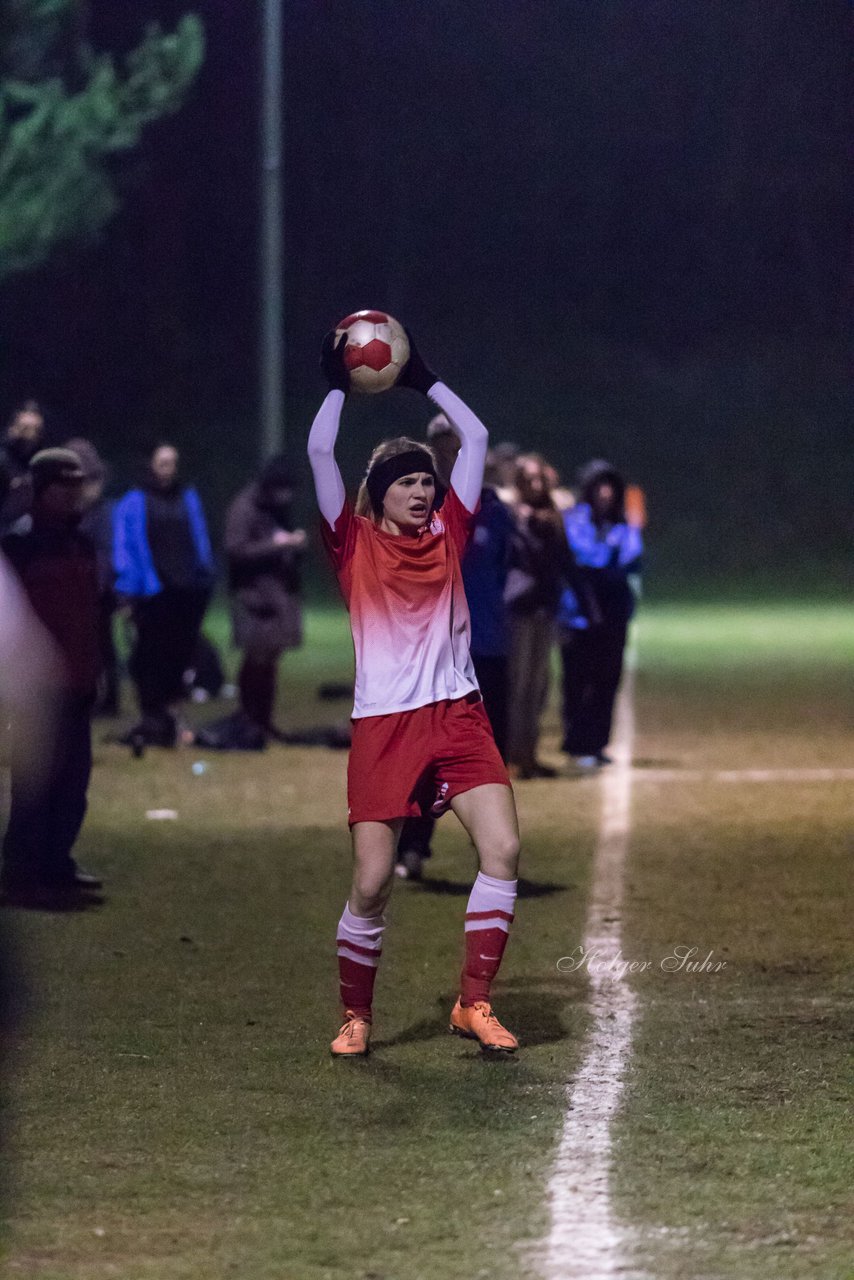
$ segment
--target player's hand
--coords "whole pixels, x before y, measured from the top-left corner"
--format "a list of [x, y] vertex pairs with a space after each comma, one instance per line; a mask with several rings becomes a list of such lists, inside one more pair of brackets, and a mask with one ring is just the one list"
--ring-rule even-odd
[[342, 334], [341, 338], [336, 342], [335, 330], [330, 330], [323, 339], [320, 362], [320, 368], [329, 385], [331, 390], [340, 390], [346, 395], [350, 389], [349, 373], [344, 362], [343, 354], [347, 341], [346, 334]]
[[399, 377], [397, 385], [409, 387], [426, 395], [431, 387], [439, 380], [438, 376], [425, 364], [415, 344], [411, 331], [406, 329], [410, 350], [410, 356]]

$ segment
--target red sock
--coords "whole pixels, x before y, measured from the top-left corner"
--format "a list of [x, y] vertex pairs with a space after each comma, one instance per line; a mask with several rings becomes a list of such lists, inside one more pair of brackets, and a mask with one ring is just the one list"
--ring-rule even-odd
[[465, 1007], [489, 999], [490, 988], [499, 968], [514, 915], [517, 881], [501, 880], [479, 873], [470, 895], [465, 918], [465, 960], [461, 976], [461, 1004]]
[[382, 951], [382, 937], [386, 919], [381, 915], [368, 918], [356, 917], [346, 904], [337, 931], [337, 947], [341, 1001], [345, 1009], [370, 1020], [375, 977]]

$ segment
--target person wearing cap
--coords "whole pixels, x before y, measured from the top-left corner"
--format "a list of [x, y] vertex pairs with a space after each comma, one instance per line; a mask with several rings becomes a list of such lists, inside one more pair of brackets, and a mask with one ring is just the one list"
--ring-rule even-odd
[[292, 508], [295, 488], [294, 473], [285, 456], [277, 455], [265, 464], [259, 476], [235, 497], [226, 515], [225, 548], [228, 564], [234, 645], [244, 653], [238, 679], [241, 715], [264, 735], [282, 737], [273, 721], [279, 660], [284, 652], [302, 645], [302, 630], [300, 561], [307, 541], [305, 531], [295, 527]]
[[98, 588], [94, 547], [78, 529], [83, 511], [84, 472], [77, 455], [68, 450], [51, 448], [35, 454], [29, 465], [32, 489], [31, 530], [12, 534], [3, 539], [3, 550], [21, 582], [35, 614], [55, 644], [59, 663], [49, 708], [54, 720], [54, 742], [43, 768], [34, 775], [12, 752], [10, 817], [3, 844], [3, 862], [0, 882], [5, 902], [25, 906], [61, 907], [71, 905], [101, 888], [101, 881], [78, 867], [71, 854], [84, 819], [92, 761], [90, 719], [100, 666], [98, 639]]
[[579, 470], [579, 502], [563, 515], [566, 538], [578, 569], [579, 581], [564, 592], [557, 614], [563, 669], [563, 751], [574, 758], [578, 768], [591, 771], [611, 762], [606, 750], [610, 737], [614, 705], [621, 677], [629, 623], [633, 615], [643, 553], [642, 510], [626, 511], [626, 484], [622, 475], [606, 460], [594, 459]]
[[394, 882], [395, 850], [405, 818], [453, 810], [476, 847], [480, 869], [467, 904], [460, 995], [450, 1014], [450, 1029], [492, 1051], [514, 1051], [519, 1041], [499, 1021], [490, 1003], [490, 988], [500, 966], [515, 908], [519, 839], [513, 792], [481, 699], [469, 646], [471, 629], [460, 564], [480, 497], [488, 434], [473, 412], [425, 366], [410, 335], [410, 356], [398, 382], [425, 395], [447, 415], [462, 443], [445, 492], [429, 445], [402, 436], [374, 448], [354, 506], [347, 500], [334, 449], [349, 383], [342, 341], [330, 332], [324, 341], [321, 367], [331, 388], [312, 424], [308, 448], [320, 511], [323, 538], [349, 612], [355, 652], [355, 697], [348, 775], [349, 820], [355, 865], [350, 894], [338, 926], [337, 947], [344, 1022], [330, 1049], [335, 1057], [364, 1055], [369, 1051], [373, 990], [385, 925], [384, 909]]

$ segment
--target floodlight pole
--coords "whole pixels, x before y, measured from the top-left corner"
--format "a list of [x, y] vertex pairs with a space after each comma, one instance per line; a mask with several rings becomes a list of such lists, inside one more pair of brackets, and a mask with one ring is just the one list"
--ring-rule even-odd
[[282, 0], [262, 0], [263, 33], [262, 38], [261, 129], [260, 145], [261, 157], [259, 287], [260, 300], [259, 369], [260, 440], [262, 461], [282, 450], [284, 437], [284, 379], [283, 212], [282, 171], [283, 134]]

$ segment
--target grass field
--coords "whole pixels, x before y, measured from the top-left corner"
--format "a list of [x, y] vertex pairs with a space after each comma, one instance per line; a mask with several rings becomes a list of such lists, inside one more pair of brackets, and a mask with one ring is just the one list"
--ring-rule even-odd
[[[6, 1273], [49, 1280], [460, 1280], [536, 1276], [550, 1223], [545, 1195], [572, 1078], [590, 1022], [587, 975], [556, 967], [581, 942], [599, 821], [600, 782], [594, 777], [518, 784], [525, 876], [515, 930], [495, 995], [498, 1011], [525, 1043], [516, 1059], [494, 1062], [446, 1034], [473, 855], [452, 818], [441, 823], [426, 883], [397, 886], [377, 989], [375, 1053], [365, 1062], [331, 1061], [327, 1045], [338, 1024], [333, 935], [348, 884], [343, 752], [275, 746], [261, 756], [152, 751], [136, 762], [122, 748], [100, 745], [79, 859], [108, 878], [108, 904], [85, 914], [2, 913], [18, 993], [6, 1061]], [[621, 1109], [613, 1126], [612, 1208], [631, 1240], [633, 1273], [661, 1280], [843, 1280], [854, 1275], [850, 1081], [852, 784], [795, 777], [800, 770], [853, 768], [851, 680], [854, 626], [847, 608], [794, 603], [769, 606], [647, 606], [638, 628], [637, 729], [622, 955], [651, 965], [633, 978], [639, 1009]], [[350, 650], [343, 611], [313, 610], [307, 647], [284, 662], [283, 718], [294, 727], [347, 719], [348, 704], [317, 701], [318, 683], [348, 678]], [[726, 965], [716, 972], [666, 972], [660, 962], [683, 945]], [[547, 719], [544, 755], [558, 763], [554, 712]], [[175, 809], [177, 820], [150, 821], [150, 809]]]

